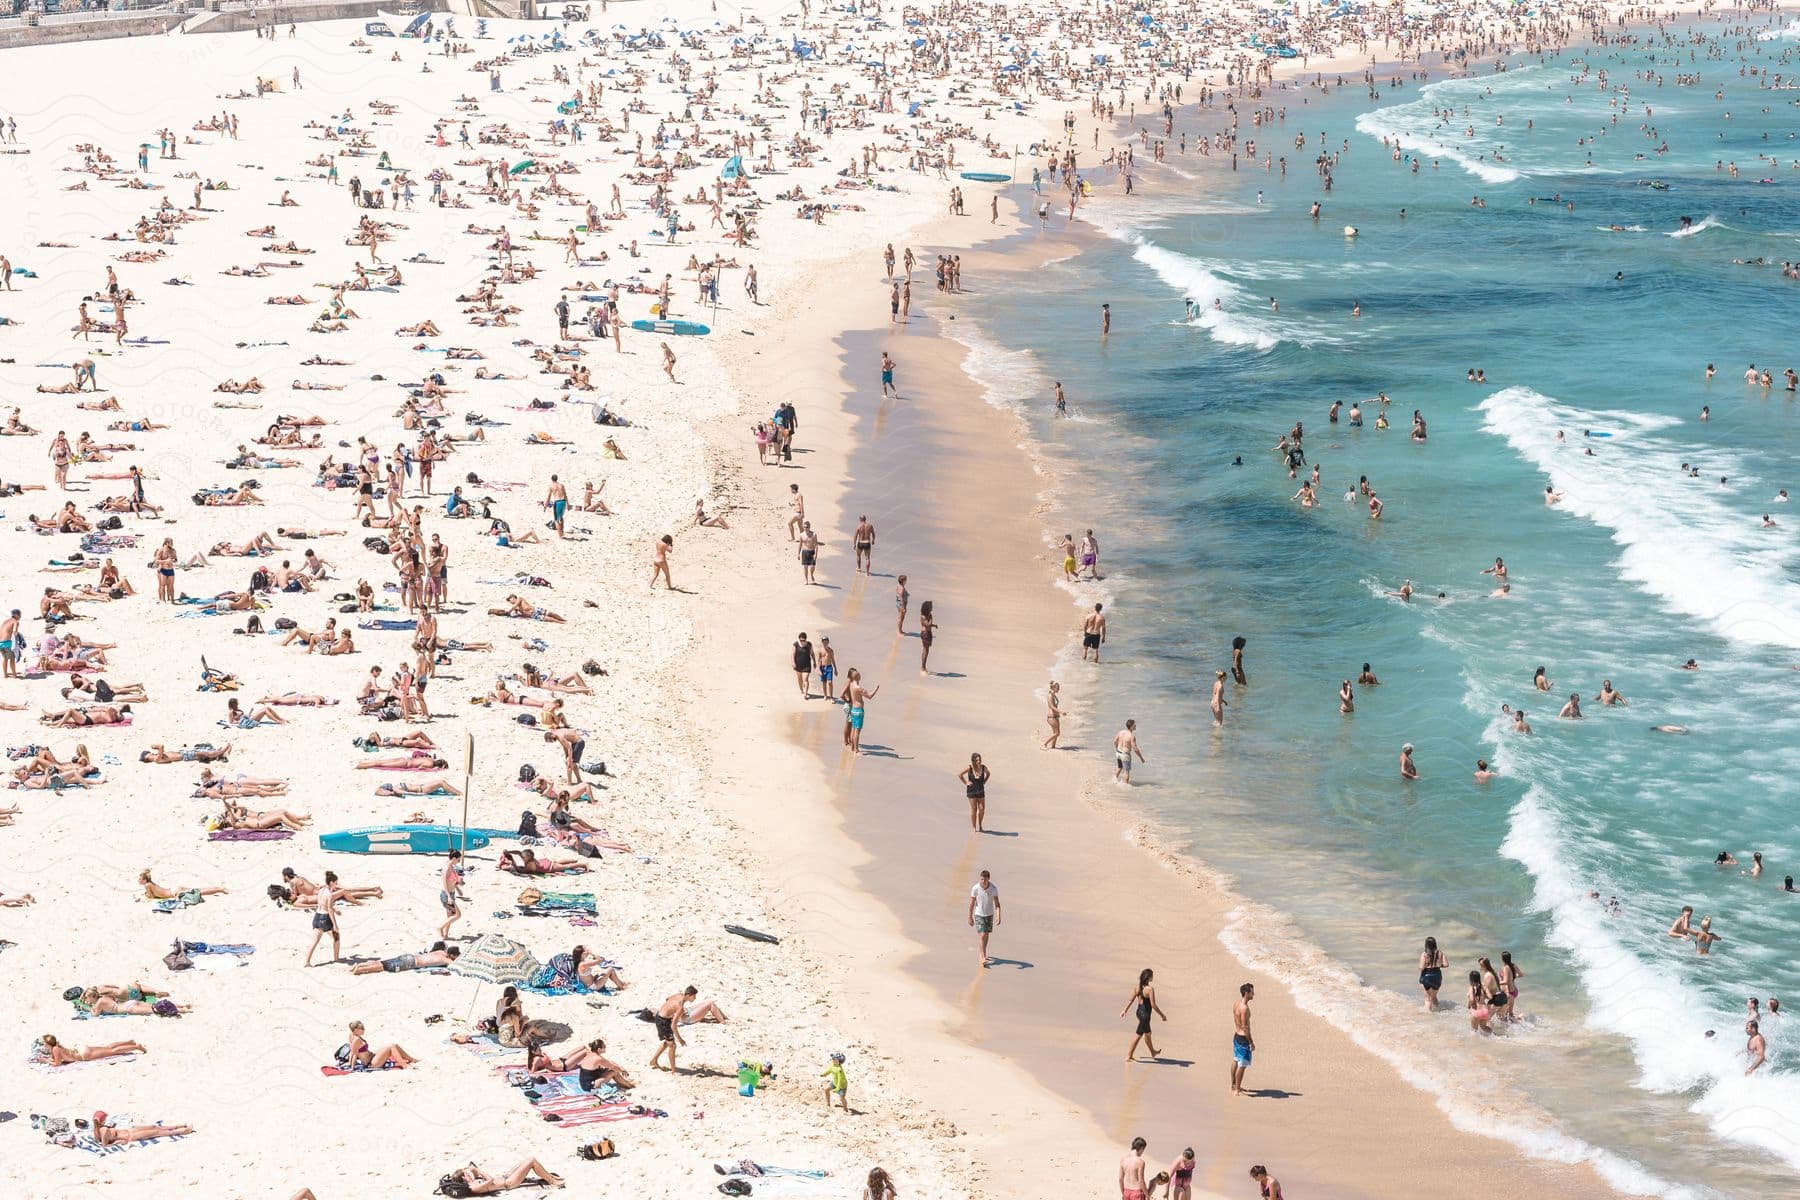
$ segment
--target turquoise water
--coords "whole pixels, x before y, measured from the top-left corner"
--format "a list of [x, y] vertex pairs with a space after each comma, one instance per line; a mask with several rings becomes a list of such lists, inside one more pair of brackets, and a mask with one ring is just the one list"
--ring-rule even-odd
[[[1795, 41], [1770, 38], [1585, 49], [1460, 81], [1280, 93], [1288, 117], [1258, 139], [1288, 162], [1287, 176], [1177, 153], [1098, 217], [1107, 238], [976, 307], [978, 368], [994, 399], [1025, 412], [1057, 488], [1057, 528], [1099, 533], [1107, 577], [1069, 590], [1108, 603], [1114, 626], [1104, 669], [1065, 660], [1057, 669], [1091, 744], [1134, 715], [1151, 760], [1131, 798], [1251, 898], [1290, 915], [1299, 938], [1369, 985], [1316, 1004], [1403, 1063], [1448, 1055], [1433, 1079], [1456, 1117], [1551, 1154], [1593, 1156], [1612, 1178], [1640, 1189], [1765, 1194], [1800, 1186], [1800, 1033], [1767, 1020], [1772, 1066], [1745, 1080], [1745, 997], [1800, 1003], [1800, 898], [1778, 890], [1800, 867], [1792, 781], [1800, 766], [1800, 510], [1775, 501], [1779, 488], [1800, 493], [1800, 407], [1784, 388], [1800, 294], [1778, 265], [1800, 253], [1800, 92], [1762, 88], [1763, 72], [1795, 72]], [[1507, 951], [1524, 967], [1523, 1024], [1479, 1045], [1461, 1014], [1462, 980], [1478, 955]], [[1322, 478], [1317, 508], [1303, 508], [1273, 446], [1298, 421]], [[1415, 958], [1426, 933], [1445, 943], [1447, 1010], [1429, 1018], [1418, 1001]], [[1235, 635], [1247, 637], [1248, 688], [1228, 686], [1225, 728], [1213, 730], [1205, 699]], [[1710, 959], [1663, 933], [1685, 903], [1725, 938]], [[1381, 680], [1340, 715], [1337, 688], [1367, 661]], [[1343, 494], [1366, 474], [1387, 506], [1379, 523]], [[1766, 858], [1763, 878], [1712, 865], [1723, 849]], [[1333, 400], [1363, 405], [1364, 428], [1326, 421]], [[1311, 165], [1321, 149], [1343, 153], [1328, 193]], [[1063, 381], [1074, 416], [1051, 418], [1050, 381]], [[1396, 756], [1411, 742], [1422, 778], [1402, 784]], [[1534, 734], [1512, 734], [1501, 704], [1526, 708]], [[1495, 556], [1510, 566], [1512, 594], [1492, 597]], [[1609, 678], [1630, 705], [1608, 708], [1591, 699]], [[1556, 718], [1571, 691], [1582, 693], [1585, 720]], [[1207, 131], [1219, 122], [1188, 108], [1176, 128]], [[1742, 382], [1750, 362], [1775, 374], [1772, 390]], [[1378, 391], [1391, 397], [1389, 430], [1375, 429]], [[1501, 771], [1485, 786], [1472, 779], [1477, 757]], [[1408, 437], [1414, 409], [1429, 422], [1428, 442]], [[1238, 932], [1254, 948], [1292, 930]], [[1112, 336], [1099, 338], [1100, 301], [1112, 303]], [[1554, 691], [1532, 688], [1542, 664]]]

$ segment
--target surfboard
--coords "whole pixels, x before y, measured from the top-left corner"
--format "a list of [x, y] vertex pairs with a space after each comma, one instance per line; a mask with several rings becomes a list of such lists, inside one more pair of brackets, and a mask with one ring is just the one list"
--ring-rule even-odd
[[445, 854], [456, 848], [480, 849], [488, 845], [490, 839], [488, 831], [475, 829], [463, 830], [459, 827], [446, 825], [394, 825], [357, 828], [321, 834], [319, 839], [322, 850], [363, 854]]
[[1011, 176], [1007, 174], [987, 172], [961, 172], [961, 178], [975, 182], [994, 183], [1003, 183], [1011, 181]]
[[631, 323], [631, 327], [636, 331], [682, 336], [702, 336], [710, 333], [710, 328], [705, 325], [686, 321], [636, 320]]

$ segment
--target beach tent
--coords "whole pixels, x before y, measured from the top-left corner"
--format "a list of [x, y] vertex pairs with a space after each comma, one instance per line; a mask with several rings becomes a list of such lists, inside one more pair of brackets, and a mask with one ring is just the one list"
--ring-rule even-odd
[[405, 28], [403, 36], [420, 36], [425, 29], [431, 24], [433, 13], [427, 12], [417, 15]]
[[721, 180], [734, 180], [740, 178], [742, 174], [742, 162], [741, 155], [733, 155], [727, 161], [721, 171]]

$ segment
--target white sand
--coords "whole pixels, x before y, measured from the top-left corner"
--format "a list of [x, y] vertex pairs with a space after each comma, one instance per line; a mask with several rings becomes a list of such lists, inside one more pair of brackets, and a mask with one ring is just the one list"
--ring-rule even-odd
[[[685, 87], [716, 79], [711, 119], [669, 122], [710, 147], [754, 131], [758, 239], [747, 253], [724, 241], [703, 204], [679, 205], [701, 229], [661, 249], [646, 184], [624, 183], [628, 218], [582, 241], [613, 261], [570, 268], [561, 246], [525, 236], [565, 231], [583, 211], [545, 198], [535, 219], [476, 195], [482, 156], [576, 163], [565, 184], [606, 209], [611, 185], [631, 173], [634, 139], [689, 105], [667, 50], [607, 54], [604, 111], [617, 122], [626, 70], [640, 70], [629, 134], [550, 149], [542, 135], [579, 52], [512, 61], [497, 97], [474, 63], [550, 26], [490, 22], [495, 38], [422, 74], [420, 44], [377, 40], [367, 56], [346, 49], [360, 22], [309, 26], [271, 42], [244, 35], [132, 40], [14, 51], [0, 97], [30, 155], [0, 157], [6, 255], [40, 275], [0, 298], [0, 380], [38, 436], [0, 439], [0, 480], [42, 484], [55, 430], [140, 447], [70, 471], [79, 510], [129, 486], [83, 479], [141, 464], [170, 524], [126, 516], [140, 543], [113, 556], [139, 594], [114, 604], [77, 604], [83, 639], [121, 643], [102, 675], [150, 689], [131, 729], [43, 730], [34, 713], [61, 705], [62, 674], [0, 686], [7, 745], [88, 746], [108, 782], [84, 792], [11, 792], [24, 811], [0, 836], [0, 895], [35, 894], [36, 907], [0, 910], [13, 1050], [0, 1053], [0, 1108], [80, 1117], [96, 1109], [198, 1126], [193, 1139], [99, 1157], [50, 1146], [22, 1120], [0, 1125], [0, 1175], [44, 1196], [108, 1181], [147, 1195], [428, 1193], [440, 1174], [472, 1159], [498, 1170], [532, 1154], [579, 1185], [629, 1196], [712, 1192], [714, 1157], [834, 1171], [816, 1194], [856, 1195], [868, 1166], [885, 1164], [908, 1196], [1040, 1192], [1003, 1161], [985, 1164], [998, 1181], [971, 1184], [979, 1161], [1006, 1152], [1003, 1127], [961, 1139], [943, 1110], [1033, 1114], [1104, 1182], [1112, 1160], [1095, 1127], [1013, 1071], [919, 1027], [880, 1026], [844, 999], [870, 990], [910, 998], [917, 989], [884, 975], [897, 941], [890, 922], [856, 904], [845, 943], [758, 945], [721, 932], [727, 921], [781, 931], [786, 897], [763, 883], [784, 845], [754, 845], [720, 813], [789, 795], [691, 654], [691, 604], [645, 588], [651, 539], [673, 531], [678, 585], [698, 543], [714, 563], [738, 531], [688, 528], [696, 497], [716, 512], [763, 495], [742, 483], [748, 424], [786, 397], [738, 395], [725, 361], [781, 354], [786, 320], [848, 321], [821, 266], [855, 259], [868, 279], [876, 248], [940, 211], [949, 182], [907, 170], [906, 136], [840, 125], [802, 167], [786, 153], [803, 93], [878, 94], [860, 63], [886, 55], [898, 68], [915, 29], [808, 33], [833, 47], [830, 67], [801, 70], [778, 50], [795, 34], [768, 6], [759, 56], [736, 61], [710, 7], [674, 6], [707, 34]], [[459, 936], [489, 930], [525, 941], [541, 959], [581, 942], [618, 961], [633, 987], [596, 1009], [580, 997], [527, 997], [526, 1014], [571, 1026], [563, 1052], [596, 1035], [643, 1083], [633, 1098], [670, 1116], [565, 1130], [544, 1122], [492, 1069], [443, 1039], [466, 1017], [491, 1011], [496, 988], [426, 973], [353, 977], [343, 965], [302, 966], [308, 918], [263, 896], [283, 866], [386, 888], [386, 898], [343, 911], [347, 955], [417, 952], [435, 938], [439, 860], [321, 854], [318, 831], [461, 813], [455, 798], [377, 799], [376, 783], [437, 774], [357, 771], [355, 689], [369, 669], [409, 660], [409, 633], [357, 631], [358, 654], [327, 659], [231, 632], [244, 616], [190, 617], [155, 603], [149, 551], [169, 535], [183, 555], [282, 526], [351, 530], [350, 537], [280, 542], [294, 561], [310, 546], [335, 565], [313, 595], [276, 595], [265, 613], [316, 630], [360, 577], [384, 587], [393, 568], [362, 547], [349, 494], [313, 488], [313, 466], [340, 443], [417, 444], [399, 425], [400, 382], [449, 366], [446, 431], [463, 436], [471, 410], [507, 424], [438, 466], [439, 495], [470, 472], [521, 486], [469, 485], [518, 531], [543, 530], [542, 496], [554, 471], [578, 501], [584, 482], [604, 480], [618, 517], [571, 513], [582, 540], [507, 550], [426, 499], [426, 530], [452, 547], [446, 637], [496, 642], [495, 653], [456, 653], [427, 692], [437, 719], [422, 727], [456, 760], [465, 731], [477, 739], [471, 824], [511, 827], [535, 798], [515, 785], [522, 762], [556, 778], [558, 755], [508, 709], [468, 703], [526, 660], [561, 676], [593, 657], [610, 672], [567, 708], [613, 773], [602, 801], [576, 812], [632, 846], [585, 875], [538, 886], [598, 893], [598, 924], [495, 917], [524, 886], [477, 853]], [[514, 339], [549, 344], [561, 285], [675, 275], [676, 315], [714, 325], [712, 337], [675, 339], [678, 387], [662, 378], [658, 337], [626, 332], [623, 352], [586, 342], [598, 390], [634, 427], [602, 431]], [[945, 125], [961, 126], [954, 169], [1005, 170], [1069, 110], [1092, 130], [1082, 95], [1042, 99], [1015, 115], [993, 102], [992, 34], [956, 47], [959, 76], [925, 68], [892, 84], [894, 109], [925, 100], [925, 120], [875, 113], [935, 153]], [[414, 173], [415, 209], [368, 215], [403, 225], [381, 251], [406, 277], [400, 292], [350, 291], [348, 332], [312, 335], [305, 327], [366, 252], [344, 244], [361, 212], [303, 162], [344, 146], [305, 126], [346, 113], [374, 147], [338, 167], [373, 184], [380, 150]], [[209, 844], [201, 824], [220, 804], [190, 795], [197, 767], [137, 763], [140, 748], [231, 741], [228, 770], [290, 781], [287, 796], [245, 803], [311, 813], [312, 826], [287, 842]], [[103, 287], [108, 263], [135, 294], [130, 332], [170, 343], [96, 355], [101, 396], [117, 395], [122, 414], [92, 413], [32, 387], [69, 381], [67, 364], [112, 344], [71, 339], [77, 301]], [[80, 540], [21, 528], [63, 503], [54, 487], [3, 501], [12, 604], [33, 615], [43, 587], [91, 582], [95, 573], [38, 574]], [[709, 1070], [672, 1079], [645, 1069], [654, 1038], [630, 1013], [692, 982], [733, 1016], [732, 1025], [693, 1027], [682, 1062]], [[219, 729], [226, 696], [197, 692], [201, 656], [242, 678], [241, 701], [291, 689], [342, 698], [335, 709], [282, 709], [290, 725], [246, 731]], [[186, 208], [193, 188], [176, 170], [230, 182], [155, 264], [117, 263], [137, 243], [104, 241], [162, 201]], [[517, 253], [541, 273], [501, 292], [520, 311], [510, 329], [471, 326], [454, 298], [494, 273], [493, 237], [464, 231], [508, 225]], [[76, 1021], [59, 993], [69, 985], [135, 982], [171, 989], [192, 1015]], [[324, 416], [324, 450], [270, 450], [305, 467], [240, 473], [221, 464], [280, 413]], [[407, 1072], [332, 1080], [320, 1075], [353, 1018], [422, 1060]], [[22, 1061], [41, 1032], [75, 1046], [137, 1037], [150, 1053], [129, 1062], [41, 1074]], [[470, 133], [503, 120], [538, 139], [528, 148], [435, 146], [433, 125], [466, 93], [481, 102]], [[248, 967], [170, 975], [159, 959], [174, 938], [255, 944]], [[695, 302], [690, 253], [756, 263], [769, 312], [745, 301], [741, 269], [724, 271], [718, 315]], [[569, 618], [565, 626], [485, 617], [521, 570], [555, 582], [528, 595]], [[169, 916], [138, 900], [134, 878], [147, 865], [165, 886], [226, 885], [231, 893]], [[786, 646], [789, 600], [753, 590], [742, 596], [743, 635]], [[98, 144], [128, 173], [140, 142], [152, 142], [147, 192], [84, 173], [79, 143]], [[244, 232], [266, 224], [315, 253], [267, 278], [226, 277], [226, 266], [287, 258]], [[176, 578], [188, 596], [245, 586], [256, 560], [221, 558]], [[856, 1117], [824, 1113], [817, 1078], [833, 1049], [846, 1051]], [[861, 147], [875, 142], [888, 191], [824, 191]], [[190, 492], [250, 478], [261, 484], [262, 507], [197, 509]], [[802, 222], [774, 194], [794, 186], [867, 211]], [[753, 1100], [738, 1097], [732, 1073], [740, 1057], [774, 1061], [780, 1081]], [[518, 383], [475, 382], [473, 367], [409, 347], [473, 346]], [[713, 186], [722, 159], [702, 158], [669, 185], [677, 196]], [[469, 208], [430, 208], [425, 172], [439, 166]], [[622, 1156], [597, 1167], [572, 1160], [572, 1147], [605, 1134]], [[766, 132], [739, 113], [765, 113], [779, 136], [778, 174], [761, 178]], [[240, 117], [238, 141], [191, 127], [222, 110]], [[280, 95], [224, 101], [261, 75], [281, 81]], [[799, 397], [803, 422], [838, 403], [825, 387]], [[120, 415], [172, 425], [166, 432], [106, 433]], [[256, 375], [261, 396], [218, 396], [216, 383]], [[161, 126], [184, 138], [176, 163], [154, 157]], [[1073, 62], [1119, 46], [1079, 33]], [[395, 337], [396, 328], [430, 318], [441, 336]], [[293, 379], [344, 384], [343, 391], [289, 391]], [[650, 20], [634, 4], [592, 23]], [[626, 320], [647, 316], [648, 297], [624, 296]], [[970, 210], [985, 213], [988, 189], [968, 184]], [[307, 307], [266, 306], [266, 297], [295, 292]], [[574, 446], [525, 446], [539, 429]], [[517, 410], [538, 398], [560, 400], [546, 415]], [[354, 366], [298, 367], [314, 353]], [[599, 457], [610, 433], [629, 461]], [[947, 93], [982, 75], [972, 98]], [[1032, 33], [1054, 54], [1054, 28]]]

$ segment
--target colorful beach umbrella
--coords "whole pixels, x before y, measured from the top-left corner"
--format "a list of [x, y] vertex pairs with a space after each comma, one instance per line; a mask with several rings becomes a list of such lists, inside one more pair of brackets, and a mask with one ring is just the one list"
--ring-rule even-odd
[[460, 974], [499, 985], [527, 983], [543, 966], [525, 946], [501, 935], [490, 933], [483, 935], [464, 949], [451, 968]]

